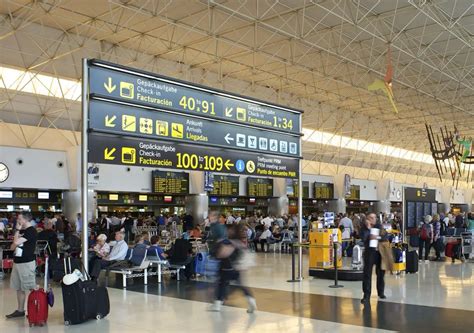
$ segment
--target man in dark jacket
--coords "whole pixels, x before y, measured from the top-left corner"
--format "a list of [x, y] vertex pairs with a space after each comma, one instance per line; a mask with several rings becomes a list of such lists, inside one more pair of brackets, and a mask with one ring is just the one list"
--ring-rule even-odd
[[[377, 219], [375, 213], [371, 213], [367, 215], [365, 224], [361, 228], [360, 233], [361, 239], [364, 244], [364, 253], [363, 257], [364, 261], [363, 276], [363, 291], [364, 295], [361, 301], [362, 304], [368, 304], [370, 301], [372, 286], [372, 276], [373, 266], [376, 265], [377, 285], [377, 291], [380, 299], [385, 299], [384, 289], [385, 285], [384, 278], [385, 272], [381, 268], [381, 256], [376, 245], [375, 247], [370, 247], [370, 240], [383, 240], [381, 224], [377, 222]], [[370, 230], [374, 228], [379, 229], [379, 236], [374, 235]]]

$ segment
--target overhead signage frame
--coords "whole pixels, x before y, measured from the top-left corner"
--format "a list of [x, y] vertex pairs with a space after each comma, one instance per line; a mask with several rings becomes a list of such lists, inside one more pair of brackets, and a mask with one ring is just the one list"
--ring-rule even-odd
[[170, 110], [188, 115], [198, 115], [212, 119], [219, 119], [252, 126], [300, 135], [301, 119], [301, 111], [221, 91], [144, 71], [93, 59], [89, 61], [90, 74], [89, 93], [95, 96], [110, 98], [132, 103]]
[[[87, 171], [89, 162], [113, 164], [211, 171], [219, 171], [237, 174], [241, 173], [273, 177], [298, 178], [299, 193], [302, 194], [301, 165], [301, 111], [198, 85], [166, 77], [159, 75], [98, 60], [83, 59], [82, 70], [82, 101], [81, 198], [82, 215], [86, 222], [93, 217], [88, 211], [88, 186]], [[173, 142], [178, 141], [186, 142], [184, 135], [184, 122], [174, 122], [183, 126], [168, 127], [169, 131], [176, 132], [175, 137], [155, 138], [149, 131], [156, 133], [157, 121], [167, 121], [158, 118], [158, 114], [166, 111], [169, 117], [194, 118], [202, 118], [202, 122], [216, 121], [213, 131], [209, 131], [208, 146], [198, 140], [184, 144]], [[99, 99], [106, 103], [116, 103], [108, 115], [100, 106], [97, 110], [94, 106]], [[87, 258], [88, 239], [87, 228], [83, 228], [83, 258]], [[298, 249], [298, 280], [302, 280], [302, 248]], [[225, 134], [220, 145], [223, 149], [208, 147], [218, 144], [225, 131], [217, 125], [225, 122], [230, 132]], [[301, 219], [302, 211], [302, 198], [299, 194], [298, 207]], [[270, 139], [276, 140], [277, 146], [270, 150]], [[120, 117], [120, 130], [113, 125], [115, 120]], [[300, 240], [302, 236], [302, 223], [299, 223], [298, 233]], [[156, 151], [158, 146], [167, 147], [164, 151]], [[117, 103], [122, 104], [127, 110], [120, 110]], [[235, 130], [236, 126], [242, 126], [241, 133]], [[88, 264], [85, 260], [83, 269], [88, 270]], [[109, 134], [93, 133], [95, 131]], [[265, 147], [264, 138], [268, 143]], [[135, 131], [130, 130], [134, 125]], [[193, 129], [198, 131], [200, 126]]]

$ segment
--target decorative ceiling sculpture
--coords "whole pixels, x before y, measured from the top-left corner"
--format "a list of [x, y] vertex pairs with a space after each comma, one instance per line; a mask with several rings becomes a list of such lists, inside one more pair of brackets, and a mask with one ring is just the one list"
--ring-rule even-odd
[[444, 175], [449, 174], [456, 188], [460, 179], [464, 179], [468, 182], [472, 181], [474, 169], [471, 172], [471, 165], [474, 165], [474, 156], [472, 138], [468, 138], [461, 136], [455, 125], [453, 133], [446, 126], [440, 127], [439, 132], [435, 133], [430, 125], [425, 124], [431, 151], [441, 182]]
[[379, 79], [375, 79], [373, 83], [368, 86], [368, 90], [371, 91], [381, 90], [386, 94], [395, 112], [398, 113], [398, 110], [394, 101], [394, 96], [392, 88], [393, 69], [391, 55], [391, 50], [389, 44], [387, 54], [387, 67], [385, 76], [383, 81]]

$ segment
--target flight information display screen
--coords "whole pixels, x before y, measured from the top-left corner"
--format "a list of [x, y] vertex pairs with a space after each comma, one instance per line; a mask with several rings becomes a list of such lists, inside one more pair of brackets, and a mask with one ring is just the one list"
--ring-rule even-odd
[[334, 185], [330, 183], [325, 183], [315, 182], [314, 185], [314, 198], [317, 199], [333, 199], [334, 197]]
[[272, 179], [262, 178], [253, 178], [249, 177], [248, 179], [247, 177], [247, 195], [250, 197], [273, 197], [273, 181]]
[[157, 171], [152, 171], [152, 187], [153, 193], [172, 194], [189, 194], [189, 173], [179, 172]]
[[213, 184], [213, 190], [208, 193], [212, 195], [225, 196], [239, 196], [239, 178], [240, 177], [236, 176], [214, 175]]

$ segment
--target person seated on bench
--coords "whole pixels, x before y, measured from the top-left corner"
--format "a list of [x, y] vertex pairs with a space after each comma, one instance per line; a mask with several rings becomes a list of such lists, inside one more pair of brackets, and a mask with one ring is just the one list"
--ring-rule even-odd
[[109, 244], [106, 243], [107, 237], [105, 234], [100, 234], [96, 239], [96, 244], [89, 251], [89, 267], [93, 268], [95, 260], [104, 258], [108, 256], [110, 252], [110, 248]]
[[162, 260], [166, 260], [166, 259], [168, 256], [164, 251], [159, 245], [159, 241], [160, 241], [159, 237], [155, 235], [151, 237], [151, 246], [148, 248], [147, 255], [151, 257], [155, 257], [157, 256]]
[[[143, 238], [142, 243], [146, 245], [147, 246], [151, 245], [150, 244], [149, 233], [145, 231], [145, 232], [142, 233], [140, 237], [142, 237]], [[137, 239], [136, 242], [137, 244]]]
[[199, 226], [196, 226], [189, 232], [191, 240], [192, 239], [198, 239], [202, 238], [202, 234], [201, 230]]
[[127, 253], [128, 247], [127, 243], [124, 240], [126, 234], [122, 231], [117, 231], [115, 234], [115, 242], [111, 242], [112, 249], [109, 254], [109, 255], [101, 259], [95, 261], [91, 269], [91, 277], [95, 279], [99, 278], [100, 270], [108, 267], [119, 261], [123, 261], [125, 258]]
[[184, 274], [187, 279], [191, 279], [194, 270], [193, 267], [194, 258], [192, 256], [192, 244], [186, 239], [181, 238], [177, 239], [172, 247], [168, 252], [168, 260], [171, 265], [182, 265], [186, 266], [185, 271], [184, 269]]

